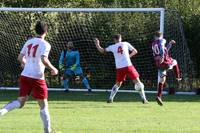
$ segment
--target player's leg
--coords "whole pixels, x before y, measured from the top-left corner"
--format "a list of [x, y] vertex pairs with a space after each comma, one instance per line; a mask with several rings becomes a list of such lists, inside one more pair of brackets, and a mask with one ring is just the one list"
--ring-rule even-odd
[[63, 91], [68, 92], [69, 90], [69, 81], [71, 77], [73, 74], [73, 72], [71, 70], [67, 69], [66, 70], [63, 77], [63, 85], [65, 90]]
[[173, 69], [175, 73], [176, 78], [179, 82], [181, 79], [179, 66], [176, 60], [174, 58], [172, 62]]
[[40, 116], [43, 123], [45, 133], [51, 133], [51, 125], [50, 116], [48, 108], [48, 104], [47, 99], [43, 99], [45, 100], [38, 100], [38, 103], [40, 107]]
[[69, 82], [69, 78], [66, 76], [64, 76], [63, 79], [63, 85], [65, 90], [63, 91], [68, 92], [69, 91], [68, 87], [69, 88], [68, 86]]
[[114, 98], [117, 93], [123, 82], [121, 81], [117, 81], [115, 85], [113, 86], [108, 100], [107, 103], [112, 103], [114, 99]]
[[40, 107], [40, 116], [43, 123], [45, 133], [51, 133], [51, 127], [50, 116], [48, 108], [48, 103], [47, 99], [48, 95], [47, 86], [45, 80], [38, 80], [36, 79], [34, 83], [33, 94], [33, 96], [36, 100], [37, 98], [38, 103]]
[[83, 84], [88, 90], [90, 92], [91, 92], [91, 88], [89, 84], [88, 80], [85, 76], [84, 78], [83, 72], [81, 67], [77, 67], [75, 71], [74, 69], [75, 76], [76, 75], [80, 76]]
[[20, 78], [20, 82], [19, 97], [18, 96], [17, 100], [15, 100], [7, 104], [2, 108], [0, 110], [0, 116], [2, 116], [6, 114], [8, 112], [14, 109], [21, 108], [23, 107], [25, 103], [28, 98], [28, 94], [29, 96], [31, 92], [31, 87], [29, 83], [31, 82], [30, 79], [22, 76]]
[[28, 98], [29, 97], [18, 97], [17, 100], [15, 100], [9, 103], [4, 106], [2, 106], [4, 107], [0, 109], [0, 116], [2, 116], [9, 112], [10, 111], [11, 111], [18, 108], [22, 108], [23, 107], [25, 103]]
[[92, 90], [89, 84], [88, 80], [84, 75], [83, 77], [83, 73], [81, 76], [82, 82], [84, 85], [88, 90], [88, 92], [92, 92]]
[[133, 82], [135, 85], [135, 90], [139, 92], [141, 98], [143, 103], [145, 104], [148, 103], [148, 99], [147, 101], [144, 89], [144, 84], [140, 81], [139, 77], [135, 79], [134, 78]]
[[128, 75], [131, 80], [132, 80], [135, 85], [135, 91], [136, 89], [139, 93], [141, 97], [143, 103], [148, 103], [148, 102], [145, 95], [144, 88], [144, 84], [140, 81], [139, 77], [139, 73], [137, 71], [134, 66], [129, 66], [128, 69]]
[[120, 68], [122, 69], [117, 69], [116, 79], [116, 83], [115, 84], [112, 88], [109, 98], [107, 102], [110, 103], [112, 103], [115, 96], [118, 91], [118, 90], [121, 86], [123, 82], [124, 80], [125, 82], [127, 70], [126, 68]]
[[156, 100], [158, 104], [162, 106], [163, 105], [162, 98], [162, 94], [164, 86], [164, 84], [166, 80], [166, 70], [159, 69], [158, 72], [158, 80], [157, 91], [157, 95]]

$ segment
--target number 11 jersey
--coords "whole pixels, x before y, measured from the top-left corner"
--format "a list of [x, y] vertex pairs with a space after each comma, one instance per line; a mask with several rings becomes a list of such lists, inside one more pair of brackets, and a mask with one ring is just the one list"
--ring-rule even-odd
[[41, 56], [45, 56], [48, 57], [51, 47], [51, 46], [48, 42], [41, 38], [37, 37], [36, 37], [27, 41], [24, 45], [20, 53], [24, 55], [25, 55], [26, 62], [23, 70], [21, 74], [23, 76], [24, 76], [36, 79], [40, 79], [44, 80], [44, 73], [45, 67], [41, 60]]

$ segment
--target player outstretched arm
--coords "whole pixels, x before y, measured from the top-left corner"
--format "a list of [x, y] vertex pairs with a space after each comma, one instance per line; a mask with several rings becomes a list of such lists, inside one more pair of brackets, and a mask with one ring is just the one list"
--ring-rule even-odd
[[48, 58], [49, 57], [47, 57], [43, 55], [42, 55], [41, 59], [43, 63], [47, 68], [51, 70], [51, 75], [57, 75], [58, 74], [58, 70], [52, 65]]
[[101, 53], [105, 53], [107, 51], [105, 49], [100, 46], [100, 43], [98, 38], [96, 38], [94, 39], [97, 50]]
[[168, 51], [169, 51], [173, 44], [175, 44], [177, 43], [173, 40], [171, 40], [166, 47]]

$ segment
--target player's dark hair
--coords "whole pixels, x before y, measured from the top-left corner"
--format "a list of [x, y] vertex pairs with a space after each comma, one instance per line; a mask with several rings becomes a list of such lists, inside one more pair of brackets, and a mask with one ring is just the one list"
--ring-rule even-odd
[[48, 27], [46, 23], [42, 21], [39, 21], [36, 23], [35, 30], [38, 35], [41, 35], [45, 33], [46, 31], [47, 33]]
[[163, 35], [162, 32], [158, 31], [156, 31], [154, 36], [157, 37], [161, 37]]
[[32, 36], [34, 35], [29, 35], [27, 36], [26, 37], [27, 41], [28, 40], [34, 37]]
[[119, 40], [121, 38], [121, 34], [115, 34], [115, 36], [114, 34], [112, 38], [116, 40]]

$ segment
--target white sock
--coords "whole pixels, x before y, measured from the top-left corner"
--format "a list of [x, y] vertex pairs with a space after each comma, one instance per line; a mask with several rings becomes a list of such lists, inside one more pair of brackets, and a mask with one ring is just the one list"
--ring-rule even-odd
[[40, 116], [42, 120], [44, 128], [45, 133], [51, 133], [51, 128], [50, 119], [50, 115], [48, 109], [49, 108], [45, 108], [41, 110], [40, 111]]
[[139, 92], [140, 95], [143, 100], [146, 100], [145, 91], [144, 93], [144, 88], [142, 88]]
[[113, 100], [117, 92], [120, 87], [115, 84], [112, 88], [109, 99], [112, 100]]
[[141, 82], [139, 82], [135, 84], [135, 90], [137, 90], [138, 91], [140, 95], [143, 100], [146, 100], [146, 98], [144, 90], [144, 84]]
[[1, 109], [0, 114], [0, 115], [4, 115], [8, 112], [12, 110], [20, 107], [21, 105], [19, 101], [18, 100], [14, 100], [16, 101], [13, 101], [7, 104]]

